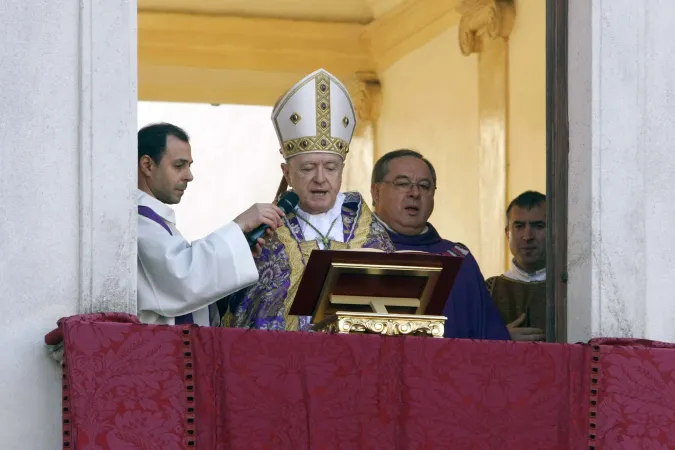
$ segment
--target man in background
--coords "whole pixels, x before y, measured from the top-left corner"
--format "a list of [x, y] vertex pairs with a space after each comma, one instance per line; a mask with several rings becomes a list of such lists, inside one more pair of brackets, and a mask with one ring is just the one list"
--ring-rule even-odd
[[397, 250], [412, 250], [463, 258], [461, 266], [442, 314], [447, 317], [444, 336], [450, 338], [459, 338], [509, 340], [509, 334], [488, 292], [478, 265], [468, 248], [461, 244], [442, 239], [438, 233], [428, 220], [434, 209], [434, 196], [436, 188], [436, 173], [432, 164], [420, 154], [412, 150], [402, 149], [385, 154], [377, 161], [373, 169], [371, 191], [376, 217], [383, 223]]
[[510, 251], [513, 257], [511, 269], [502, 275], [489, 278], [486, 282], [489, 291], [508, 326], [513, 340], [524, 341], [545, 341], [546, 319], [546, 196], [536, 191], [526, 191], [514, 199], [507, 208], [505, 233], [508, 239]]
[[[194, 323], [203, 326], [217, 324], [220, 318], [215, 302], [231, 293], [258, 281], [258, 272], [245, 234], [264, 223], [273, 230], [280, 226], [283, 212], [272, 204], [256, 204], [229, 223], [205, 237], [191, 243], [186, 241], [176, 227], [175, 213], [169, 205], [179, 203], [188, 185], [193, 179], [190, 167], [193, 162], [188, 134], [173, 124], [161, 123], [144, 127], [138, 133], [138, 280], [137, 298], [139, 319], [145, 323], [180, 324]], [[260, 239], [257, 244], [258, 252], [264, 240]]]

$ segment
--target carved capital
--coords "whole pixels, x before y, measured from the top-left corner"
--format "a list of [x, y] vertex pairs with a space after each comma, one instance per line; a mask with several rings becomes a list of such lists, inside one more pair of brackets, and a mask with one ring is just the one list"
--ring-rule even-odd
[[459, 27], [459, 43], [462, 54], [468, 56], [473, 53], [477, 53], [482, 50], [483, 42], [486, 37], [490, 39], [507, 38], [512, 30], [515, 17], [515, 9], [513, 0], [463, 0], [457, 9], [461, 16]]
[[381, 101], [381, 85], [376, 73], [372, 72], [360, 72], [356, 74], [357, 82], [355, 95], [353, 97], [358, 123], [366, 124], [376, 122], [379, 117]]

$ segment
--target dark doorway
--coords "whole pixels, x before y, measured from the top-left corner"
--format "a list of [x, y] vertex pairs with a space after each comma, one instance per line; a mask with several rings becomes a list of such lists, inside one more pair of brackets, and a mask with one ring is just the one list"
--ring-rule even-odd
[[569, 125], [568, 118], [568, 0], [547, 0], [546, 47], [546, 64], [547, 164], [547, 217], [548, 221], [547, 236], [547, 342], [567, 342], [567, 304], [566, 293], [567, 271], [567, 232], [568, 186]]

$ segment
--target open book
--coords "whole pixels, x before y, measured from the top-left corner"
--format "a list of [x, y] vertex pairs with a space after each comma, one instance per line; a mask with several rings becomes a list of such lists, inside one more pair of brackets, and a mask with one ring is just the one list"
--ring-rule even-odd
[[[374, 248], [354, 248], [356, 249], [349, 248], [351, 249], [334, 250], [337, 251], [350, 251], [371, 252], [376, 252], [387, 253], [383, 250]], [[392, 253], [417, 253], [428, 254], [428, 252], [419, 251], [411, 250], [399, 250]]]

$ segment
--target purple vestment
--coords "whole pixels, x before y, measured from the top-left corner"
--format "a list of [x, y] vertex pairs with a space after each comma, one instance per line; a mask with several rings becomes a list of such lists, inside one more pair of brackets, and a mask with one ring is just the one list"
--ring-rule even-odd
[[[222, 319], [222, 325], [232, 327], [295, 331], [309, 329], [311, 317], [289, 316], [288, 312], [292, 303], [311, 251], [319, 248], [316, 241], [305, 241], [297, 216], [293, 213], [288, 213], [284, 222], [284, 226], [279, 228], [271, 238], [267, 239], [260, 255], [254, 258], [260, 274], [258, 283], [231, 295], [223, 301], [219, 302], [219, 309], [229, 311]], [[328, 248], [338, 250], [362, 248], [372, 248], [389, 252], [394, 251], [394, 246], [382, 224], [373, 218], [370, 210], [360, 194], [353, 192], [347, 192], [342, 206], [342, 219], [344, 243], [331, 241]]]
[[429, 253], [463, 257], [464, 259], [443, 312], [447, 318], [444, 337], [453, 338], [487, 339], [492, 340], [510, 340], [510, 336], [497, 308], [489, 294], [483, 277], [476, 261], [467, 248], [462, 245], [442, 239], [431, 224], [427, 224], [429, 230], [421, 235], [411, 236], [406, 236], [387, 230], [397, 250], [410, 250], [421, 251]]

